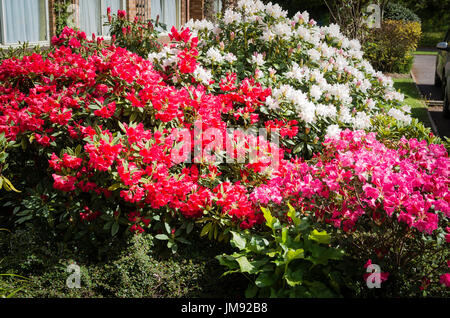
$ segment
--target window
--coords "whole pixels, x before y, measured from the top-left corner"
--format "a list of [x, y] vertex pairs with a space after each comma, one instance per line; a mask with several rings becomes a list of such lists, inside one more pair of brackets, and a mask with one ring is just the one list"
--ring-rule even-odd
[[222, 10], [222, 0], [214, 0], [214, 10], [216, 13], [220, 13]]
[[28, 42], [34, 44], [48, 43], [49, 36], [48, 31], [48, 18], [47, 14], [48, 10], [48, 4], [47, 0], [0, 0], [0, 28], [1, 26], [0, 39], [1, 45], [14, 45], [20, 43]]
[[179, 0], [151, 0], [151, 8], [150, 6], [151, 14], [151, 19], [155, 20], [159, 14], [159, 21], [167, 25], [167, 30], [169, 33], [172, 26], [179, 27], [181, 23], [180, 13], [181, 11], [181, 5]]
[[102, 25], [106, 22], [107, 8], [110, 7], [112, 14], [117, 14], [118, 10], [125, 10], [125, 0], [79, 0], [79, 23], [80, 29], [84, 31], [89, 37], [93, 34], [106, 37], [109, 36], [109, 31], [108, 27]]

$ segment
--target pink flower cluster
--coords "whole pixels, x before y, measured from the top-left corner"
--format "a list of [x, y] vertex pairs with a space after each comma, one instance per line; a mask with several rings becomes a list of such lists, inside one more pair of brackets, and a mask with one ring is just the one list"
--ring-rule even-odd
[[342, 226], [344, 230], [351, 231], [362, 214], [371, 215], [373, 220], [381, 224], [386, 217], [394, 218], [421, 232], [432, 234], [440, 225], [440, 219], [444, 224], [450, 216], [450, 160], [443, 145], [429, 145], [423, 141], [401, 139], [395, 149], [391, 149], [377, 140], [375, 134], [346, 130], [341, 133], [340, 138], [326, 139], [324, 151], [309, 163], [297, 160], [284, 165], [267, 183], [256, 188], [251, 195], [253, 202], [261, 205], [290, 203], [310, 211], [319, 219], [333, 223], [337, 227]]

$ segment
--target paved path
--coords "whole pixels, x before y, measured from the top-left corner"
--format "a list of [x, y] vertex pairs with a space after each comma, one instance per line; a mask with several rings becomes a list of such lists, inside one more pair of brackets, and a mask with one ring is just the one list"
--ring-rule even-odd
[[414, 59], [414, 63], [412, 69], [412, 73], [417, 82], [416, 82], [424, 98], [428, 101], [442, 101], [443, 97], [442, 92], [440, 88], [434, 86], [436, 56], [432, 55], [415, 55]]
[[412, 74], [421, 93], [429, 105], [428, 110], [436, 126], [438, 133], [441, 137], [446, 136], [450, 138], [450, 119], [444, 118], [442, 112], [442, 103], [443, 97], [441, 89], [434, 87], [434, 80], [436, 56], [432, 55], [415, 55], [414, 62], [412, 70]]

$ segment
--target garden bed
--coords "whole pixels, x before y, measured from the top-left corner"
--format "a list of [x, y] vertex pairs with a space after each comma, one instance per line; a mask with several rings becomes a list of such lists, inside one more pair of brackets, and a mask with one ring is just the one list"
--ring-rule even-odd
[[[207, 21], [191, 21], [182, 29], [171, 28], [169, 46], [156, 44], [158, 25], [128, 21], [124, 11], [108, 18], [115, 40], [111, 45], [99, 39], [88, 40], [85, 33], [65, 28], [60, 36], [53, 38], [51, 51], [4, 59], [0, 65], [0, 126], [2, 149], [2, 189], [0, 222], [13, 233], [2, 233], [3, 272], [22, 274], [32, 280], [17, 294], [26, 297], [195, 297], [202, 296], [291, 297], [444, 296], [449, 285], [448, 260], [450, 193], [448, 146], [419, 120], [423, 106], [411, 89], [410, 78], [392, 79], [374, 69], [363, 57], [360, 42], [343, 37], [337, 24], [321, 27], [305, 11], [289, 19], [280, 6], [251, 0], [240, 1], [236, 11], [229, 10], [215, 25]], [[81, 275], [71, 283], [63, 279], [74, 265]], [[216, 284], [222, 287], [211, 291]]]

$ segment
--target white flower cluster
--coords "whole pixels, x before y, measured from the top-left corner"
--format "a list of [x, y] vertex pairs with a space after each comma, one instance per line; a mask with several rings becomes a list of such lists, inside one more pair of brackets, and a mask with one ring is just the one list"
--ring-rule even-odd
[[[186, 25], [199, 39], [199, 59], [200, 65], [194, 73], [195, 79], [204, 84], [214, 79], [217, 83], [227, 73], [240, 71], [236, 67], [236, 61], [244, 55], [244, 60], [239, 60], [239, 65], [249, 65], [249, 69], [241, 74], [254, 74], [258, 81], [272, 88], [272, 95], [266, 101], [266, 109], [274, 115], [294, 114], [307, 125], [320, 121], [322, 129], [327, 126], [326, 135], [335, 135], [341, 127], [351, 126], [355, 129], [372, 129], [371, 119], [381, 114], [405, 123], [411, 122], [410, 112], [401, 108], [404, 96], [394, 90], [392, 79], [374, 70], [368, 61], [364, 60], [359, 41], [346, 38], [341, 32], [338, 25], [317, 26], [307, 12], [298, 13], [291, 19], [287, 18], [287, 13], [277, 4], [264, 4], [258, 0], [239, 0], [236, 11], [228, 9], [215, 25], [208, 21], [189, 21]], [[149, 56], [153, 63], [164, 67], [174, 65], [177, 53], [175, 48], [164, 48], [163, 52]], [[242, 46], [255, 50], [246, 56]]]

